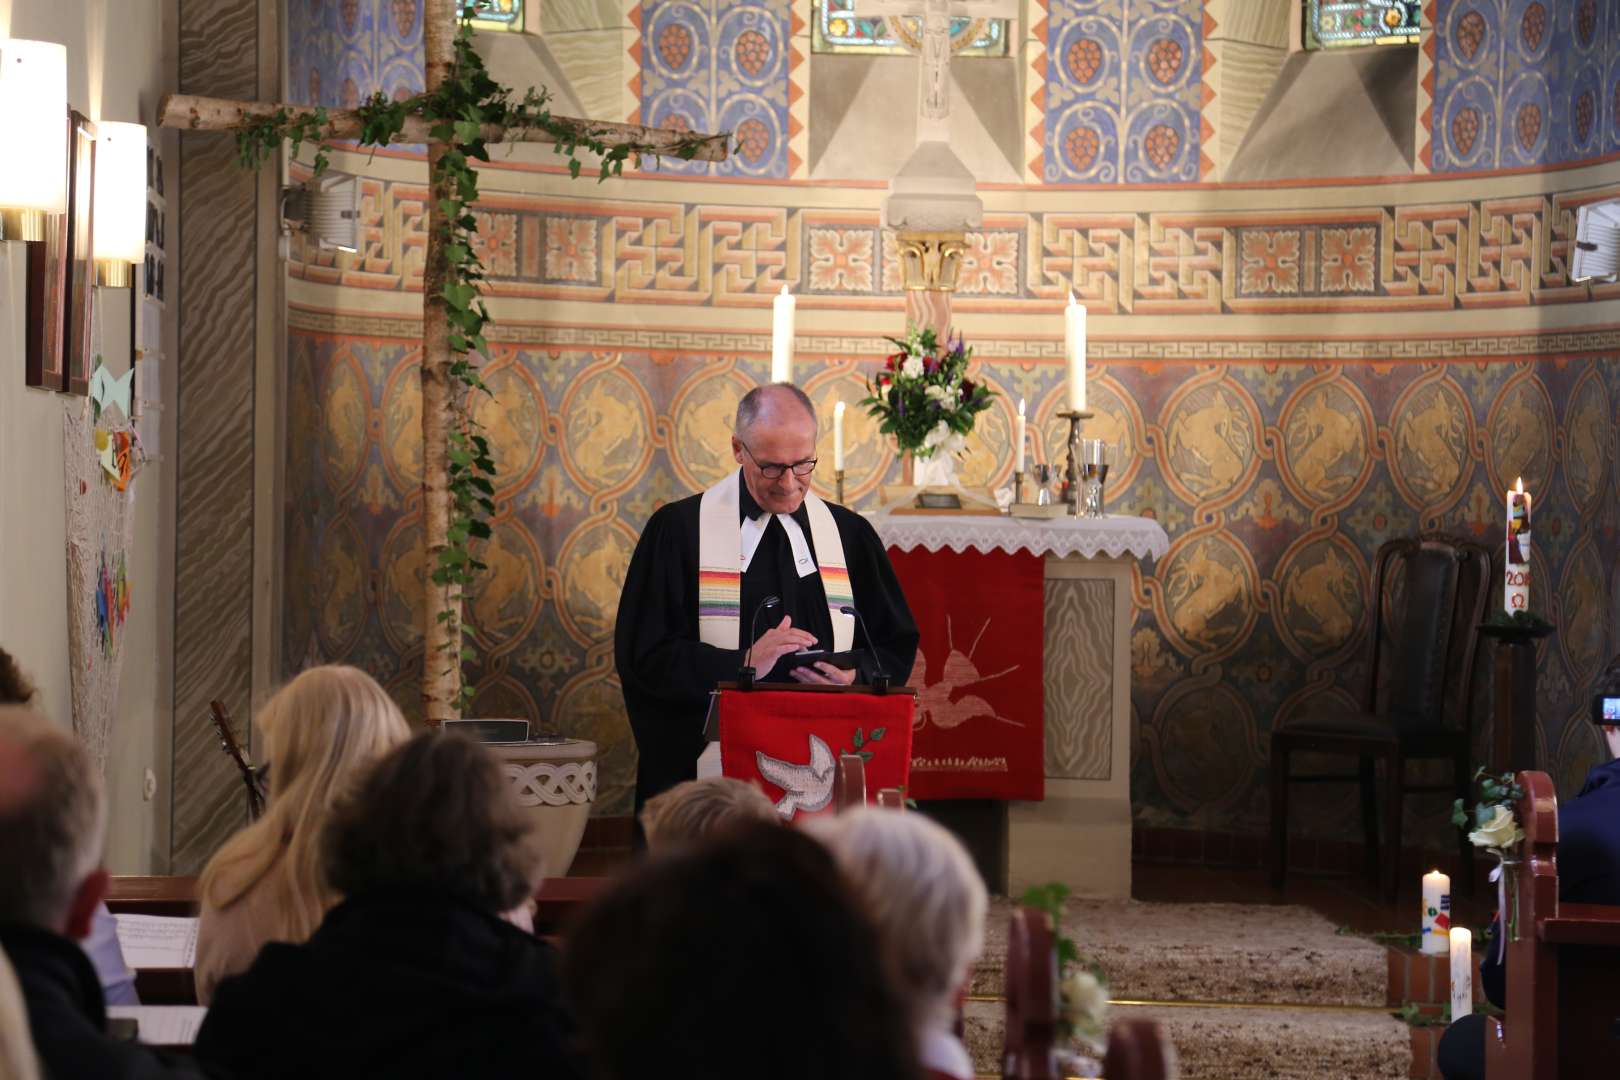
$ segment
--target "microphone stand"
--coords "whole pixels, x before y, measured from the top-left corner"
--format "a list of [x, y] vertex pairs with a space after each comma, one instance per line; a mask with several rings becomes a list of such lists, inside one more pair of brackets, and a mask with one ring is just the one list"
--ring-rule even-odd
[[751, 662], [753, 645], [758, 636], [758, 622], [761, 615], [767, 610], [779, 606], [780, 598], [774, 595], [766, 598], [757, 606], [751, 621], [749, 639], [749, 643], [737, 676], [738, 688], [744, 690], [753, 690], [757, 673]]
[[871, 685], [873, 692], [877, 694], [886, 694], [890, 688], [891, 677], [884, 671], [881, 658], [862, 614], [853, 605], [844, 605], [839, 608], [840, 613], [853, 616], [858, 620], [872, 656], [873, 666]]

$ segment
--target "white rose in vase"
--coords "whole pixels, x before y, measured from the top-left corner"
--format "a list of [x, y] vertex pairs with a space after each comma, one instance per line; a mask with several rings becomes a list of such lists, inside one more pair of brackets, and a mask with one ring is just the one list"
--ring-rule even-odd
[[1493, 816], [1477, 829], [1469, 833], [1468, 839], [1476, 847], [1490, 848], [1505, 851], [1519, 843], [1524, 835], [1511, 810], [1505, 806], [1499, 805], [1493, 807]]

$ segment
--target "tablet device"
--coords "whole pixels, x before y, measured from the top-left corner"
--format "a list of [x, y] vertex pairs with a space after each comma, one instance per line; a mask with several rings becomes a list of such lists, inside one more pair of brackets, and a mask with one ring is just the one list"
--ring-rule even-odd
[[819, 662], [825, 662], [842, 670], [859, 669], [860, 655], [858, 651], [832, 652], [821, 649], [800, 650], [783, 657], [787, 664], [787, 669], [803, 666], [812, 666]]

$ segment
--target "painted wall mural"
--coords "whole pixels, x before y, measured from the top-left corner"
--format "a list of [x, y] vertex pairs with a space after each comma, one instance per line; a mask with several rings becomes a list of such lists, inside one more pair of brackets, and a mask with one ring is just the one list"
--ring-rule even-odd
[[[1620, 285], [1569, 284], [1567, 264], [1576, 211], [1581, 204], [1620, 195], [1620, 184], [1556, 194], [1389, 204], [1381, 201], [1342, 208], [1115, 212], [987, 212], [981, 229], [968, 234], [955, 307], [966, 312], [1050, 314], [1072, 287], [1093, 313], [1159, 315], [1415, 312], [1523, 306], [1620, 296]], [[786, 283], [806, 307], [903, 307], [903, 281], [892, 234], [884, 234], [876, 209], [755, 206], [501, 193], [481, 202], [480, 243], [493, 295], [538, 299], [760, 308]], [[390, 291], [419, 291], [425, 242], [426, 186], [366, 179], [362, 185], [361, 251], [354, 254], [296, 248], [291, 273], [308, 281]]]
[[1423, 46], [1433, 56], [1433, 110], [1430, 118], [1432, 167], [1436, 172], [1466, 172], [1578, 161], [1620, 151], [1620, 7], [1597, 0], [1440, 0], [1432, 6], [1433, 31]]
[[[1541, 752], [1567, 793], [1597, 754], [1595, 731], [1584, 719], [1584, 692], [1620, 638], [1620, 481], [1611, 434], [1620, 424], [1620, 353], [1480, 363], [1448, 339], [1449, 361], [1360, 363], [1120, 361], [1099, 365], [1091, 389], [1099, 432], [1123, 446], [1110, 506], [1156, 516], [1173, 540], [1168, 556], [1138, 576], [1132, 650], [1136, 753], [1132, 792], [1140, 821], [1253, 831], [1264, 823], [1266, 735], [1275, 723], [1316, 701], [1360, 694], [1370, 558], [1381, 540], [1435, 526], [1497, 543], [1503, 490], [1520, 473], [1537, 496], [1536, 602], [1560, 627], [1541, 655]], [[467, 607], [485, 659], [475, 673], [478, 715], [517, 715], [603, 746], [601, 813], [628, 812], [634, 758], [610, 651], [621, 578], [642, 525], [658, 505], [706, 487], [731, 467], [724, 440], [737, 398], [766, 375], [763, 354], [557, 347], [541, 330], [513, 330], [534, 339], [500, 345], [487, 374], [496, 398], [481, 408], [500, 466], [498, 509], [486, 576]], [[418, 344], [408, 337], [359, 332], [342, 318], [297, 313], [290, 348], [285, 654], [293, 664], [340, 659], [376, 672], [414, 713], [421, 651]], [[965, 468], [968, 483], [1007, 483], [1012, 406], [1025, 396], [1044, 438], [1035, 459], [1050, 460], [1061, 444], [1062, 366], [1010, 358], [984, 363], [981, 373], [1002, 396], [984, 418]], [[866, 416], [848, 416], [850, 503], [866, 507], [897, 464]], [[832, 400], [856, 401], [866, 361], [800, 358], [828, 438]], [[1318, 831], [1354, 826], [1353, 789], [1303, 795], [1302, 820]]]
[[378, 91], [398, 100], [420, 93], [424, 86], [424, 62], [421, 0], [287, 0], [287, 98], [297, 104], [351, 108]]

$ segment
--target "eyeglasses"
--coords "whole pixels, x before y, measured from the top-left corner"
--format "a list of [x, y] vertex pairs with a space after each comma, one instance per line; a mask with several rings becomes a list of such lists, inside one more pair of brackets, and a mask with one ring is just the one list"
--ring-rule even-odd
[[739, 440], [739, 443], [766, 479], [779, 479], [786, 471], [790, 470], [798, 477], [806, 477], [812, 474], [817, 464], [817, 459], [813, 458], [804, 460], [790, 464], [770, 463], [760, 463], [746, 445]]

